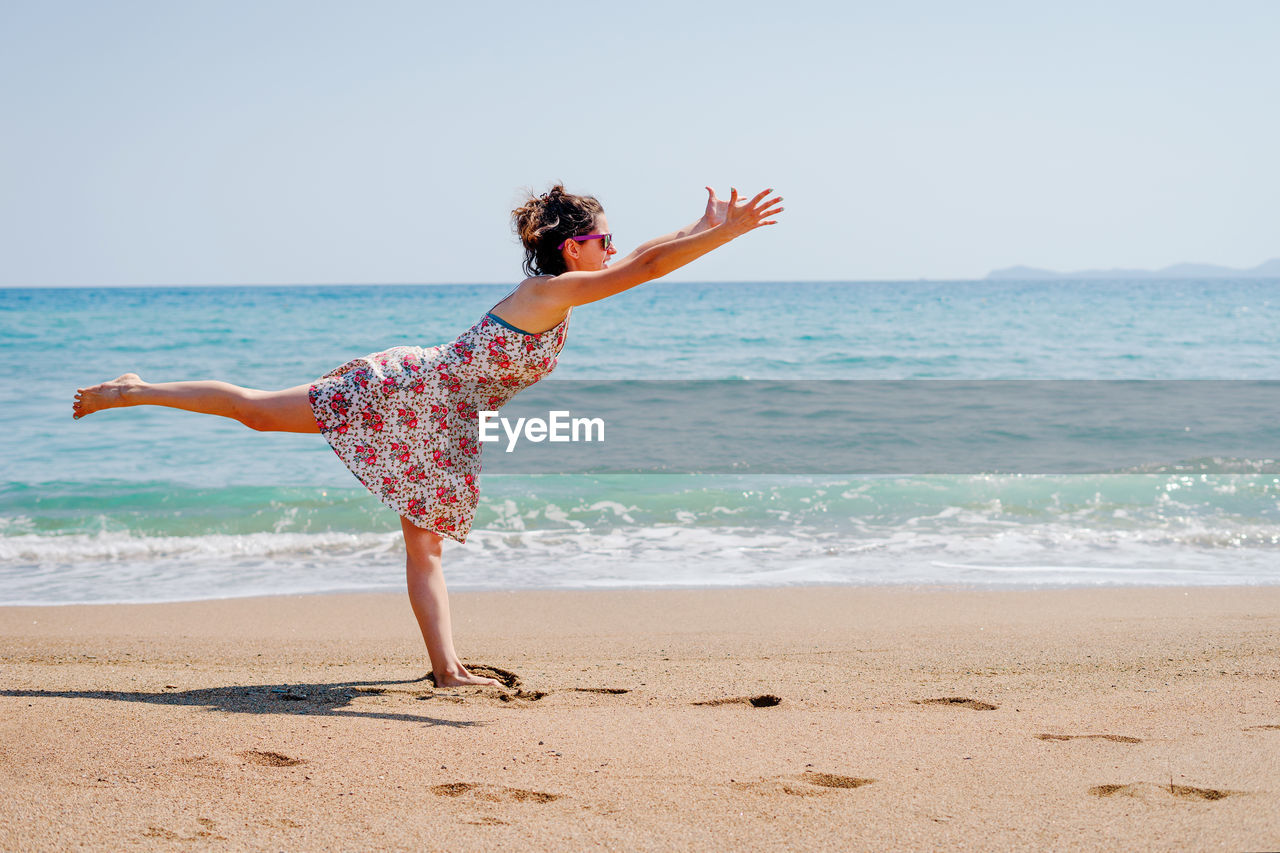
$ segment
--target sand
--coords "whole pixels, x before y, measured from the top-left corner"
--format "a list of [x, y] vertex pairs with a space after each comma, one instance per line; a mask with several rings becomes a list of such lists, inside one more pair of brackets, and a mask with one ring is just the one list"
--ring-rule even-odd
[[0, 608], [0, 847], [6, 850], [125, 849], [758, 849], [1280, 849], [1280, 587], [1251, 588], [982, 591], [882, 588], [476, 593], [453, 595], [457, 642], [465, 660], [511, 673], [509, 689], [432, 689], [406, 598], [394, 595], [307, 596], [157, 605]]

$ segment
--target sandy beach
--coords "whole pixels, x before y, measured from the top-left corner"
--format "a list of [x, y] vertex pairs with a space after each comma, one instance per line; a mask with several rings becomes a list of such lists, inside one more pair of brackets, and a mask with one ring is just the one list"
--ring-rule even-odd
[[464, 660], [504, 672], [509, 688], [433, 690], [407, 600], [399, 595], [309, 596], [153, 605], [0, 608], [3, 683], [0, 692], [0, 845], [4, 850], [249, 848], [264, 849], [940, 849], [1277, 849], [1280, 840], [1280, 587], [1006, 591], [844, 587], [731, 590], [454, 593], [455, 632]]

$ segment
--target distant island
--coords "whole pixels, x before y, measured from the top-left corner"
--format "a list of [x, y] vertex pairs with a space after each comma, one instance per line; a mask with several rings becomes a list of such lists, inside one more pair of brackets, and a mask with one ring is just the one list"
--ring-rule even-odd
[[1212, 264], [1180, 263], [1156, 271], [1129, 269], [1092, 270], [1064, 273], [1024, 266], [1017, 266], [991, 271], [985, 280], [1111, 279], [1135, 279], [1274, 278], [1280, 278], [1280, 258], [1274, 258], [1250, 269], [1237, 269]]

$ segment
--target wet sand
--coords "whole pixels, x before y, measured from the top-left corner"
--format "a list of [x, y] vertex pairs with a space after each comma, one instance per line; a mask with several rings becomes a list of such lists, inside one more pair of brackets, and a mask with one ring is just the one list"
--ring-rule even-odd
[[1280, 849], [1280, 587], [1251, 588], [974, 591], [893, 588], [485, 593], [454, 594], [455, 631], [465, 661], [490, 667], [509, 682], [507, 689], [432, 689], [407, 599], [397, 595], [308, 596], [174, 604], [0, 609], [0, 849], [253, 849], [859, 849], [1020, 848], [1174, 850]]

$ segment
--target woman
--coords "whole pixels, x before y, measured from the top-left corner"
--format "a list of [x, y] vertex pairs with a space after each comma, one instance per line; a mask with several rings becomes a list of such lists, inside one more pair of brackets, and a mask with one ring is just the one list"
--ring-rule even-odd
[[235, 419], [256, 430], [323, 434], [340, 458], [371, 491], [401, 515], [409, 598], [425, 642], [437, 686], [492, 685], [498, 682], [468, 672], [454, 651], [446, 586], [441, 567], [442, 537], [465, 541], [478, 500], [479, 446], [477, 442], [477, 411], [495, 410], [521, 390], [552, 371], [563, 343], [571, 310], [660, 277], [758, 227], [773, 224], [781, 199], [767, 190], [741, 202], [735, 189], [726, 203], [710, 188], [704, 217], [686, 228], [643, 244], [621, 261], [609, 264], [616, 252], [602, 207], [594, 197], [568, 194], [558, 185], [513, 212], [513, 223], [525, 248], [525, 280], [453, 343], [432, 348], [398, 347], [353, 360], [310, 384], [274, 392], [243, 388], [219, 381], [148, 383], [131, 373], [76, 392], [73, 416], [77, 419], [102, 409], [138, 405], [160, 405]]

